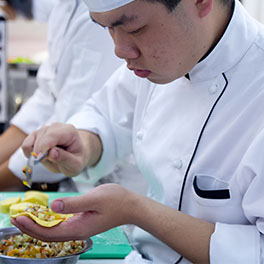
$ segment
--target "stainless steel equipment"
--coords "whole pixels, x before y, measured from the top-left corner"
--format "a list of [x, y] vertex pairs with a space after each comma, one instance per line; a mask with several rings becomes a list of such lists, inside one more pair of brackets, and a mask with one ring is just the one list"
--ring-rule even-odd
[[[81, 254], [91, 249], [93, 244], [91, 239], [86, 239], [88, 240], [84, 240], [85, 246], [85, 247], [81, 252], [63, 257], [48, 258], [42, 259], [23, 258], [19, 258], [6, 256], [0, 254], [0, 263], [13, 264], [76, 264]], [[7, 227], [5, 228], [0, 228], [0, 240], [2, 239], [6, 239], [10, 237], [21, 233], [21, 231], [15, 227]]]
[[20, 63], [16, 64], [8, 64], [7, 69], [7, 88], [8, 86], [7, 98], [8, 104], [7, 111], [8, 121], [13, 116], [34, 92], [37, 87], [36, 75], [39, 66], [35, 64], [27, 64]]
[[3, 128], [3, 126], [6, 122], [8, 119], [7, 108], [7, 73], [6, 52], [6, 20], [4, 16], [0, 15], [0, 133]]
[[15, 64], [7, 64], [7, 21], [4, 16], [0, 14], [0, 135], [9, 124], [9, 119], [19, 110], [22, 105], [33, 93], [37, 86], [36, 79], [36, 74], [38, 69], [38, 65], [32, 64], [25, 64], [21, 63]]

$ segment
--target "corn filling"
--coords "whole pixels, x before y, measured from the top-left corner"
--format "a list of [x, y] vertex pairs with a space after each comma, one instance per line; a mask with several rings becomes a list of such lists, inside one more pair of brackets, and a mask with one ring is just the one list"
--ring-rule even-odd
[[84, 249], [84, 242], [80, 240], [71, 241], [63, 242], [44, 242], [37, 239], [31, 237], [25, 234], [22, 234], [13, 236], [8, 239], [4, 239], [0, 240], [0, 254], [5, 256], [25, 258], [48, 258], [61, 257], [73, 254], [78, 253]]
[[35, 205], [28, 205], [24, 211], [32, 214], [38, 218], [39, 219], [46, 221], [50, 221], [62, 219], [64, 222], [66, 219], [66, 217], [63, 217], [63, 219], [61, 214], [57, 214], [53, 212], [50, 208], [44, 207], [37, 204], [33, 204]]

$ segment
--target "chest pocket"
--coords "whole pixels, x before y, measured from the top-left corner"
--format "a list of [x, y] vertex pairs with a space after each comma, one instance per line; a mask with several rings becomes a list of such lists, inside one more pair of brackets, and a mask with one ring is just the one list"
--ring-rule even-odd
[[204, 206], [222, 206], [228, 202], [231, 198], [231, 196], [228, 182], [223, 181], [211, 176], [200, 175], [196, 175], [194, 178], [192, 187], [195, 200], [201, 205]]
[[[230, 198], [230, 194], [229, 189], [225, 188], [228, 187], [228, 184], [224, 182], [219, 182], [221, 183], [219, 187], [215, 189], [210, 189], [211, 186], [205, 186], [209, 184], [204, 184], [204, 181], [202, 185], [201, 184], [201, 178], [200, 176], [200, 181], [198, 184], [198, 179], [199, 179], [196, 175], [193, 182], [193, 187], [195, 192], [199, 197], [207, 199], [228, 199]], [[213, 185], [218, 185], [220, 184], [215, 184], [215, 180], [214, 178]], [[222, 188], [221, 186], [222, 184]]]

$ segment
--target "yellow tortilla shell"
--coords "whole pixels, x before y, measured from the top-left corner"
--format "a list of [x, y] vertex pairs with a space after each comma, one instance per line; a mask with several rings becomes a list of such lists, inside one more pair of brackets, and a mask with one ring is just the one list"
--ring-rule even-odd
[[3, 214], [4, 213], [8, 214], [11, 206], [15, 204], [17, 204], [21, 201], [21, 197], [12, 197], [1, 201], [0, 206], [0, 210]]
[[47, 221], [40, 219], [36, 216], [31, 213], [27, 212], [23, 212], [15, 215], [11, 215], [12, 218], [17, 218], [19, 216], [25, 216], [29, 217], [38, 224], [44, 227], [52, 227], [62, 222], [63, 221], [65, 221], [70, 217], [74, 215], [70, 214], [58, 214], [54, 213], [57, 219], [56, 220], [48, 221]]
[[[16, 214], [24, 212], [29, 205], [33, 205], [32, 203], [26, 202], [20, 202], [22, 203], [15, 204], [10, 207], [9, 212], [10, 215], [16, 215]], [[47, 208], [43, 206], [41, 206], [44, 208]]]
[[48, 198], [49, 198], [47, 194], [39, 191], [26, 191], [24, 195], [25, 198], [24, 198], [23, 202], [28, 202], [36, 204], [39, 204], [44, 206], [48, 206]]
[[41, 196], [46, 198], [47, 199], [49, 198], [48, 194], [45, 193], [40, 191], [26, 191], [24, 194], [24, 196], [25, 198], [33, 196]]

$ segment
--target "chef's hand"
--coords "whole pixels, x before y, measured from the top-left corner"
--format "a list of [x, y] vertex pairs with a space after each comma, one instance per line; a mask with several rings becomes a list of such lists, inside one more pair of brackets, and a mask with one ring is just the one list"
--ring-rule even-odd
[[104, 184], [93, 189], [86, 194], [75, 197], [67, 197], [54, 200], [51, 204], [52, 210], [58, 213], [75, 213], [73, 217], [68, 218], [67, 221], [63, 222], [56, 226], [49, 228], [42, 227], [26, 216], [21, 216], [16, 219], [12, 219], [11, 222], [25, 233], [33, 237], [46, 241], [63, 241], [79, 239], [85, 239], [112, 228], [118, 226], [131, 223], [132, 219], [132, 207], [133, 201], [138, 195], [116, 184]]
[[57, 173], [62, 173], [67, 176], [74, 176], [79, 174], [83, 170], [85, 166], [92, 166], [99, 160], [102, 150], [101, 142], [98, 136], [88, 131], [82, 130], [77, 130], [74, 126], [59, 123], [55, 123], [50, 126], [46, 126], [34, 132], [27, 137], [22, 144], [22, 148], [26, 156], [29, 157], [31, 152], [35, 152], [39, 156], [49, 150], [48, 156], [41, 162], [51, 171]]
[[[62, 241], [78, 239], [85, 239], [117, 226], [125, 224], [133, 224], [148, 232], [166, 244], [181, 255], [190, 260], [191, 263], [209, 263], [209, 252], [211, 235], [213, 234], [215, 225], [201, 219], [193, 217], [170, 207], [164, 205], [144, 196], [134, 193], [116, 184], [104, 184], [96, 188], [84, 195], [76, 197], [59, 198], [51, 203], [51, 209], [58, 213], [76, 213], [73, 217], [68, 218], [65, 222], [51, 228], [41, 227], [26, 216], [21, 216], [16, 219], [12, 219], [11, 223], [17, 226], [23, 232], [44, 241]], [[189, 249], [192, 244], [192, 250]]]

